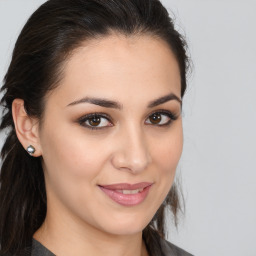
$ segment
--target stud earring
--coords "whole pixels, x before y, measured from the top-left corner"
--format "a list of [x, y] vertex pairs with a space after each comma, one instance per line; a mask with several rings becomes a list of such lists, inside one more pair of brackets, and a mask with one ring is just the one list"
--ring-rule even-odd
[[32, 145], [31, 145], [27, 147], [27, 152], [31, 155], [33, 155], [34, 154], [36, 150], [35, 149]]

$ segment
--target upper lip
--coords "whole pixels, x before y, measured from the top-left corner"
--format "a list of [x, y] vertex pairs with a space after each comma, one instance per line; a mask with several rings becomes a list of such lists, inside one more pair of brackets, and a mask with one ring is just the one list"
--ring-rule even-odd
[[139, 182], [141, 183], [132, 184], [126, 183], [122, 183], [106, 185], [100, 185], [98, 186], [102, 187], [106, 189], [115, 190], [129, 190], [144, 189], [144, 188], [149, 186], [153, 184], [154, 183], [146, 182]]

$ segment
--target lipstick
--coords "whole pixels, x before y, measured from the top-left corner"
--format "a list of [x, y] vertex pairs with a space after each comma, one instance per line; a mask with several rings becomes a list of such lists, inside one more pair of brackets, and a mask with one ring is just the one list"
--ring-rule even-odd
[[133, 184], [123, 183], [107, 185], [99, 185], [99, 188], [110, 198], [117, 203], [124, 206], [135, 206], [143, 202], [147, 196], [151, 187], [153, 183], [145, 182], [140, 182], [142, 183]]

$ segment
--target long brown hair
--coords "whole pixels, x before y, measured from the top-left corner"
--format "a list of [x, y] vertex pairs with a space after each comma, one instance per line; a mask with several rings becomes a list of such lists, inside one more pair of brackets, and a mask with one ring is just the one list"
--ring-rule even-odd
[[[16, 134], [12, 117], [12, 103], [15, 98], [23, 99], [25, 108], [28, 115], [39, 119], [43, 117], [46, 94], [57, 86], [62, 74], [62, 65], [72, 51], [78, 47], [81, 43], [89, 39], [107, 36], [113, 31], [129, 36], [136, 34], [141, 35], [145, 34], [160, 38], [166, 42], [174, 54], [179, 65], [181, 81], [181, 95], [183, 96], [186, 89], [186, 75], [188, 67], [188, 59], [186, 53], [186, 43], [180, 34], [175, 30], [173, 22], [168, 13], [159, 0], [113, 0], [109, 1], [103, 0], [49, 0], [33, 13], [22, 30], [17, 40], [9, 68], [4, 78], [2, 89], [3, 96], [1, 102], [3, 109], [3, 116], [0, 127], [1, 130], [6, 129], [7, 135], [1, 153], [3, 159], [0, 177], [0, 253], [17, 253], [31, 244], [33, 234], [42, 224], [46, 215], [46, 196], [44, 176], [40, 158], [33, 158], [28, 155], [18, 140]], [[179, 197], [174, 183], [165, 201], [143, 232], [143, 237], [146, 242], [147, 248], [151, 255], [159, 255], [156, 236], [165, 236], [165, 209], [170, 207], [175, 219], [179, 208]]]

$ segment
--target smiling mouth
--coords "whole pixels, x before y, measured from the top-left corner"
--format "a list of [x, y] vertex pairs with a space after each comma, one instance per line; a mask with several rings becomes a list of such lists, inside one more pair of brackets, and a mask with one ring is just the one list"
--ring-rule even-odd
[[146, 198], [153, 184], [153, 183], [146, 182], [142, 182], [142, 183], [133, 184], [133, 185], [125, 183], [116, 184], [108, 185], [99, 185], [99, 188], [111, 199], [115, 202], [123, 206], [135, 206], [143, 202]]
[[124, 194], [135, 194], [139, 193], [143, 191], [143, 188], [139, 189], [133, 190], [116, 190], [116, 192]]

